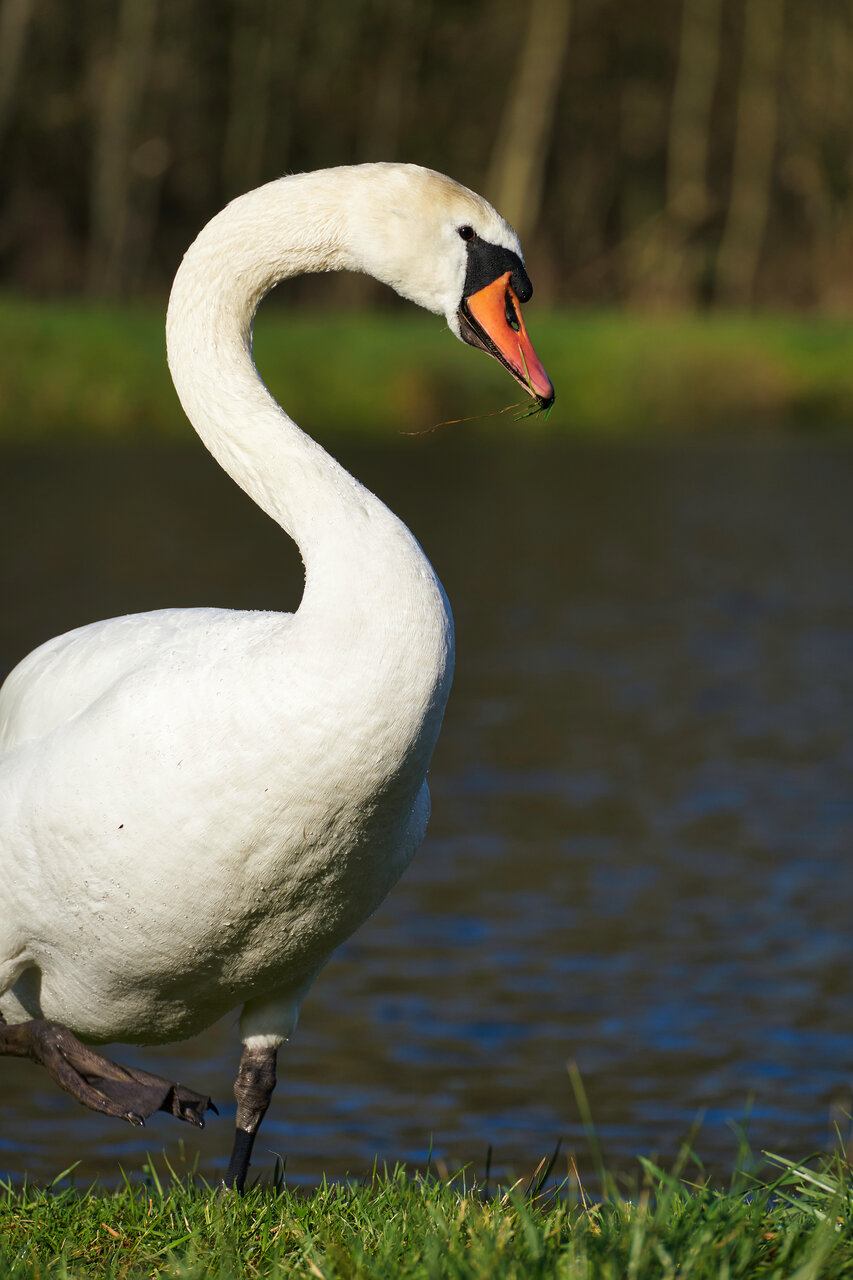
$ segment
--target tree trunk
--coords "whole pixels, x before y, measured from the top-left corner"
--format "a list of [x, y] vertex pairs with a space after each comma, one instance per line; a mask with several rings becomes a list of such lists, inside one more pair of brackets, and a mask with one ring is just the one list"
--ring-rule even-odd
[[405, 135], [408, 120], [417, 110], [417, 81], [432, 10], [431, 0], [397, 0], [386, 18], [385, 44], [380, 57], [367, 68], [362, 95], [364, 110], [358, 157], [367, 160], [390, 161], [398, 159], [400, 152], [400, 138]]
[[523, 241], [530, 236], [537, 224], [542, 202], [545, 168], [551, 141], [561, 73], [569, 42], [571, 0], [529, 0], [528, 18], [525, 35], [494, 147], [486, 188], [496, 206], [514, 227]]
[[306, 8], [305, 0], [293, 0], [285, 5], [279, 0], [241, 0], [241, 5], [235, 7], [231, 40], [228, 106], [222, 162], [222, 182], [226, 197], [231, 199], [287, 169], [290, 135], [290, 112], [277, 112], [275, 123], [275, 155], [268, 167], [267, 154], [271, 132], [274, 83], [281, 83], [289, 90], [293, 84]]
[[[664, 269], [667, 265], [668, 225], [665, 210], [662, 206], [657, 162], [665, 147], [667, 95], [659, 77], [646, 76], [623, 76], [619, 88], [619, 196], [620, 230], [619, 257], [626, 297], [631, 304], [644, 308], [657, 308], [668, 303]], [[630, 53], [634, 44], [628, 35], [625, 52]]]
[[145, 90], [153, 42], [157, 0], [121, 0], [112, 52], [107, 57], [97, 95], [94, 155], [91, 194], [91, 228], [89, 252], [88, 286], [91, 292], [104, 295], [120, 294], [127, 284], [127, 255], [131, 232], [130, 202], [133, 173], [131, 154], [135, 131]]
[[777, 82], [783, 42], [784, 0], [747, 0], [739, 93], [731, 191], [724, 232], [717, 262], [716, 285], [718, 301], [728, 306], [749, 306], [753, 303], [759, 261], [769, 210], [778, 113]]
[[799, 197], [808, 219], [811, 235], [810, 285], [813, 300], [824, 314], [849, 314], [853, 308], [853, 176], [849, 160], [853, 149], [853, 6], [848, 1], [827, 11], [822, 8], [815, 14], [808, 10], [794, 13], [790, 43], [792, 68], [785, 71], [796, 82], [802, 110], [787, 125], [782, 176], [785, 185]]
[[667, 211], [671, 219], [690, 229], [701, 225], [708, 216], [711, 206], [708, 184], [708, 167], [711, 133], [711, 109], [718, 68], [721, 22], [721, 0], [684, 0], [678, 67], [670, 115], [667, 163]]
[[660, 299], [670, 306], [685, 306], [695, 303], [704, 261], [704, 251], [699, 236], [713, 208], [708, 179], [713, 96], [718, 74], [721, 28], [721, 0], [683, 0], [678, 65], [669, 118], [665, 216], [662, 223], [662, 249], [659, 273]]
[[4, 0], [0, 9], [0, 144], [2, 144], [9, 122], [27, 35], [34, 9], [34, 0]]

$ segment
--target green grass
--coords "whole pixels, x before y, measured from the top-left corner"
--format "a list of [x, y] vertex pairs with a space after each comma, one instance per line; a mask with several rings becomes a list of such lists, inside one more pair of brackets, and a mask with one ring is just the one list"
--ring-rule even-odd
[[[853, 426], [853, 322], [776, 316], [644, 317], [622, 313], [539, 313], [534, 306], [528, 318], [536, 345], [558, 391], [558, 401], [546, 424], [541, 417], [514, 424], [512, 408], [501, 418], [489, 417], [510, 405], [522, 407], [524, 395], [495, 362], [453, 340], [440, 319], [414, 311], [329, 314], [289, 311], [269, 305], [259, 317], [256, 340], [257, 359], [273, 391], [305, 427], [394, 436], [401, 432], [429, 430], [446, 420], [475, 416], [489, 431], [552, 432], [580, 431], [606, 435], [655, 431], [685, 432], [757, 423], [832, 426]], [[46, 438], [95, 439], [152, 435], [180, 437], [188, 430], [170, 383], [165, 365], [162, 306], [102, 306], [78, 301], [45, 302], [0, 295], [0, 441], [12, 442]]]
[[619, 1194], [609, 1182], [604, 1198], [594, 1199], [575, 1179], [547, 1192], [534, 1175], [530, 1184], [492, 1191], [466, 1184], [463, 1173], [451, 1179], [386, 1171], [362, 1183], [330, 1183], [307, 1195], [281, 1186], [255, 1187], [241, 1200], [172, 1174], [162, 1180], [149, 1162], [144, 1185], [127, 1183], [118, 1192], [0, 1188], [0, 1277], [88, 1276], [253, 1277], [257, 1276], [457, 1278], [564, 1277], [568, 1280], [751, 1277], [827, 1280], [853, 1274], [850, 1169], [839, 1157], [816, 1170], [770, 1157], [774, 1177], [759, 1180], [740, 1169], [725, 1191], [705, 1183], [698, 1168], [692, 1180], [642, 1161], [642, 1176], [632, 1194]]

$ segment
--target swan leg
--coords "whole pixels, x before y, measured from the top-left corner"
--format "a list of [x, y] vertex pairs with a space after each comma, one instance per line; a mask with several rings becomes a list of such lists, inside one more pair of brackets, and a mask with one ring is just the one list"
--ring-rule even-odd
[[114, 1063], [83, 1044], [62, 1024], [42, 1019], [34, 1020], [8, 1026], [0, 1017], [0, 1055], [27, 1057], [44, 1066], [61, 1087], [91, 1109], [142, 1126], [146, 1118], [161, 1109], [198, 1127], [204, 1127], [204, 1113], [209, 1109], [216, 1110], [208, 1096], [199, 1094], [183, 1086], [137, 1068]]
[[277, 1043], [254, 1044], [250, 1041], [244, 1047], [234, 1088], [237, 1101], [236, 1132], [230, 1160], [224, 1180], [224, 1188], [242, 1193], [249, 1167], [252, 1150], [259, 1126], [268, 1108], [276, 1082]]

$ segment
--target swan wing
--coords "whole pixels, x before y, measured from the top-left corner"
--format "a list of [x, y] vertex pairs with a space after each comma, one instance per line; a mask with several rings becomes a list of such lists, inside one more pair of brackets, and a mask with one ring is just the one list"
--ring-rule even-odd
[[[31, 652], [13, 669], [0, 689], [0, 751], [7, 751], [22, 743], [38, 739], [59, 728], [86, 711], [109, 690], [148, 664], [162, 664], [169, 654], [177, 655], [204, 635], [209, 636], [245, 616], [233, 611], [210, 608], [170, 609], [119, 617], [88, 624], [52, 639]], [[280, 624], [288, 616], [278, 615]]]

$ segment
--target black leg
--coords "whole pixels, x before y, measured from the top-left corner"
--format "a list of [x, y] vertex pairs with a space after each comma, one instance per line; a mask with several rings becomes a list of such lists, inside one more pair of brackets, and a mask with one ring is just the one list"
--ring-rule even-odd
[[276, 1084], [276, 1047], [255, 1047], [246, 1045], [243, 1051], [234, 1090], [238, 1105], [237, 1110], [235, 1139], [229, 1164], [224, 1180], [225, 1189], [243, 1192], [250, 1163], [251, 1154], [258, 1128], [268, 1108], [272, 1093]]
[[142, 1126], [145, 1119], [158, 1110], [163, 1110], [198, 1127], [204, 1127], [204, 1112], [215, 1109], [209, 1098], [178, 1084], [139, 1069], [114, 1063], [83, 1044], [62, 1024], [41, 1019], [8, 1026], [0, 1017], [0, 1055], [27, 1057], [43, 1065], [60, 1086], [89, 1108]]

